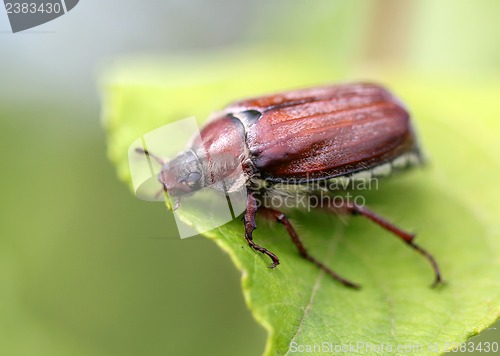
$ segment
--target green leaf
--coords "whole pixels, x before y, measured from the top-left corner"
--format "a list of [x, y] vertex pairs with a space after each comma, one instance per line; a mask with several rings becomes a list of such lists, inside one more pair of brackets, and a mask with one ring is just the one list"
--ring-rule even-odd
[[[418, 233], [416, 241], [434, 254], [440, 265], [448, 285], [435, 289], [429, 288], [433, 278], [432, 269], [424, 259], [392, 235], [364, 219], [354, 217], [342, 219], [319, 211], [295, 211], [289, 216], [311, 254], [345, 277], [363, 285], [359, 291], [346, 288], [300, 257], [283, 228], [259, 219], [254, 241], [279, 255], [281, 263], [275, 270], [267, 269], [270, 260], [248, 248], [243, 236], [243, 226], [240, 219], [205, 234], [227, 252], [241, 272], [245, 299], [254, 316], [269, 332], [266, 354], [284, 354], [295, 351], [292, 347], [326, 347], [327, 352], [343, 345], [356, 347], [349, 353], [412, 354], [430, 354], [436, 351], [442, 352], [478, 333], [494, 323], [500, 315], [500, 234], [498, 219], [500, 213], [498, 181], [500, 170], [500, 122], [499, 87], [489, 83], [466, 82], [456, 86], [456, 81], [385, 71], [377, 75], [403, 99], [412, 112], [425, 152], [430, 162], [429, 166], [381, 182], [378, 190], [364, 194], [369, 207], [405, 229]], [[285, 88], [299, 87], [347, 79], [332, 70], [333, 65], [316, 59], [271, 54], [265, 61], [250, 57], [250, 53], [226, 53], [220, 56], [204, 56], [203, 61], [188, 62], [185, 58], [118, 62], [103, 79], [104, 120], [109, 136], [109, 153], [122, 179], [128, 182], [127, 150], [132, 141], [145, 133], [170, 121], [194, 115], [202, 119], [232, 100]], [[397, 350], [398, 344], [412, 349]], [[184, 219], [197, 219], [198, 213]], [[314, 350], [302, 349], [307, 354]]]

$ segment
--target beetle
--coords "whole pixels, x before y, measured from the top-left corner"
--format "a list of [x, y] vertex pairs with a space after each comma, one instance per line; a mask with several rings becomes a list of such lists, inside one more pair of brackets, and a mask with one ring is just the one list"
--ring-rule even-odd
[[238, 167], [242, 167], [243, 177], [234, 180], [234, 189], [244, 187], [247, 193], [246, 210], [243, 215], [245, 240], [251, 248], [268, 256], [272, 262], [269, 268], [274, 268], [281, 262], [274, 253], [254, 242], [253, 233], [256, 227], [256, 215], [259, 210], [266, 217], [283, 224], [302, 257], [316, 265], [332, 277], [348, 287], [359, 288], [358, 284], [349, 281], [309, 254], [289, 220], [270, 198], [296, 196], [320, 199], [324, 208], [338, 214], [349, 214], [363, 216], [395, 235], [428, 260], [434, 271], [434, 286], [443, 283], [439, 266], [433, 256], [426, 250], [414, 242], [415, 235], [401, 229], [362, 205], [353, 202], [330, 197], [333, 190], [328, 184], [341, 180], [354, 182], [358, 177], [377, 177], [388, 176], [393, 172], [421, 164], [423, 160], [409, 114], [401, 102], [384, 87], [371, 83], [345, 83], [283, 92], [234, 102], [212, 117], [201, 130], [201, 134], [191, 142], [189, 148], [168, 162], [164, 162], [158, 179], [169, 196], [180, 198], [204, 187], [213, 186], [235, 172]]

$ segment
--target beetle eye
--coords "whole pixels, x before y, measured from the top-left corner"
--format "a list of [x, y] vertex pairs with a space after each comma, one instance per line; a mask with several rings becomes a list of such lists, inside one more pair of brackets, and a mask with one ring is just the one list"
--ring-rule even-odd
[[201, 174], [197, 172], [191, 172], [188, 176], [186, 180], [185, 179], [185, 184], [186, 184], [191, 187], [198, 183], [201, 177]]

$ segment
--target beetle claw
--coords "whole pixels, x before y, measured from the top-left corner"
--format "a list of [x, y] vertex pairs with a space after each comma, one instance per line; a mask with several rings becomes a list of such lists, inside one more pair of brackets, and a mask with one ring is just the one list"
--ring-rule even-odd
[[435, 278], [437, 279], [432, 283], [431, 288], [437, 288], [441, 286], [445, 286], [447, 284], [446, 281], [442, 280], [439, 276], [439, 278]]
[[279, 264], [279, 261], [274, 261], [270, 266], [269, 264], [268, 268], [273, 269]]

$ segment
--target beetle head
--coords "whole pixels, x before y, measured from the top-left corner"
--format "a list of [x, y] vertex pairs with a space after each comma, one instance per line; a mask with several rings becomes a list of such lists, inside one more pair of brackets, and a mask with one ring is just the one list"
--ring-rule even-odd
[[199, 159], [192, 151], [187, 151], [180, 154], [170, 161], [164, 164], [158, 178], [164, 189], [170, 196], [177, 197], [199, 190], [202, 186], [202, 172]]

